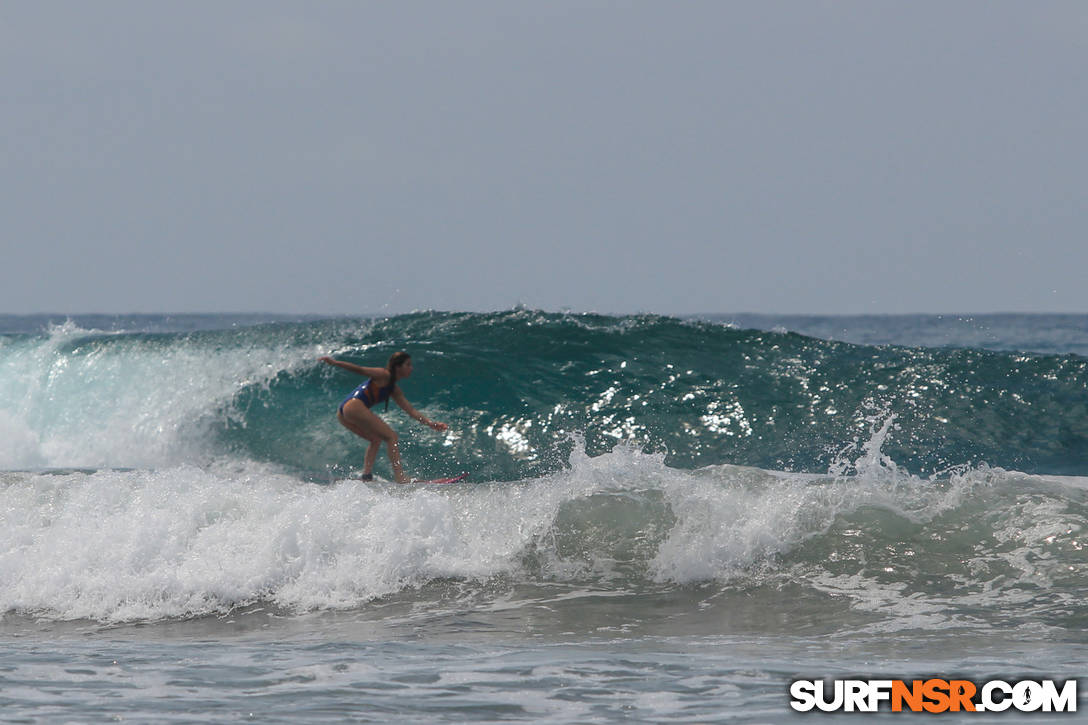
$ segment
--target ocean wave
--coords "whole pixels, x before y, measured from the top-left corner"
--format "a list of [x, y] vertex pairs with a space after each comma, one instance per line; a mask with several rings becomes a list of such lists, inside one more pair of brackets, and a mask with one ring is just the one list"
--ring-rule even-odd
[[373, 366], [401, 348], [415, 355], [418, 373], [403, 388], [416, 406], [452, 427], [440, 436], [390, 412], [411, 472], [428, 478], [467, 468], [484, 480], [522, 480], [560, 471], [572, 452], [570, 434], [580, 431], [590, 454], [604, 453], [619, 443], [665, 454], [668, 466], [689, 469], [728, 463], [777, 470], [823, 473], [845, 458], [843, 450], [863, 444], [873, 415], [895, 416], [894, 428], [884, 443], [885, 453], [916, 474], [929, 475], [982, 464], [1040, 474], [1088, 475], [1088, 361], [1076, 355], [856, 344], [649, 315], [618, 317], [518, 310], [488, 314], [427, 312], [381, 319], [283, 322], [227, 329], [180, 332], [101, 332], [66, 323], [40, 333], [3, 336], [0, 352], [0, 468], [71, 467], [163, 467], [227, 457], [276, 464], [312, 480], [329, 481], [360, 466], [363, 446], [335, 422], [335, 404], [359, 382], [354, 376], [316, 362], [325, 353]]

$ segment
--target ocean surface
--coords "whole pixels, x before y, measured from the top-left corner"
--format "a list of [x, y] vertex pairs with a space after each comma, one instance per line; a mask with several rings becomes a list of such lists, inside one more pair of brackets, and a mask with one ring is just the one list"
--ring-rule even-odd
[[[518, 309], [494, 313], [421, 313], [374, 319], [260, 315], [0, 316], [0, 722], [701, 722], [869, 721], [871, 714], [795, 714], [788, 705], [791, 680], [822, 678], [1082, 679], [1078, 714], [942, 714], [940, 722], [1083, 722], [1088, 697], [1088, 315], [1029, 315], [846, 317], [711, 315], [694, 318], [548, 313]], [[401, 388], [420, 411], [451, 426], [441, 434], [410, 421], [394, 404], [384, 415], [399, 433], [407, 473], [423, 479], [469, 471], [470, 482], [442, 487], [359, 482], [365, 445], [335, 422], [336, 406], [362, 379], [317, 361], [322, 354], [378, 367], [397, 349], [412, 353], [416, 372]], [[927, 721], [935, 716], [884, 712], [880, 720]], [[391, 476], [384, 451], [375, 473]]]

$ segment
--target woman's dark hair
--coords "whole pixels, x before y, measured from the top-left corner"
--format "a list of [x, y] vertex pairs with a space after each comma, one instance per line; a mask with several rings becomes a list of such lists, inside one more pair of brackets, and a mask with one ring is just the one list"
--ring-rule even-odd
[[[397, 378], [396, 369], [402, 365], [410, 359], [410, 355], [405, 352], [401, 351], [393, 354], [389, 359], [386, 366], [387, 371], [390, 373], [390, 397], [394, 391]], [[385, 402], [385, 410], [388, 410], [388, 396]]]

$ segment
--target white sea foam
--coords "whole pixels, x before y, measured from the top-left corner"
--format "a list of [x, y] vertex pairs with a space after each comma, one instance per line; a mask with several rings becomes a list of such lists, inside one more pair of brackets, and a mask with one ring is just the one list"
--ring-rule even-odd
[[[329, 486], [305, 483], [270, 466], [235, 461], [144, 470], [103, 470], [96, 472], [12, 472], [0, 474], [0, 610], [64, 619], [145, 620], [219, 613], [259, 601], [296, 611], [357, 607], [378, 598], [449, 579], [484, 583], [496, 577], [529, 583], [563, 582], [615, 590], [685, 586], [710, 581], [741, 585], [791, 581], [836, 596], [852, 596], [856, 608], [890, 616], [935, 617], [962, 594], [975, 606], [1014, 602], [1025, 587], [1070, 586], [1088, 575], [1083, 558], [1075, 559], [1084, 525], [1081, 488], [981, 467], [938, 482], [919, 479], [876, 457], [863, 476], [814, 476], [721, 465], [688, 472], [664, 466], [663, 456], [622, 447], [598, 457], [587, 457], [578, 443], [566, 470], [536, 480], [437, 487], [341, 482]], [[884, 572], [854, 547], [856, 536], [870, 536], [892, 548], [910, 540], [914, 526], [933, 525], [949, 513], [959, 516], [939, 530], [943, 537], [966, 539], [934, 576], [958, 588], [956, 596], [926, 590], [907, 555], [893, 562], [902, 575]], [[1040, 502], [1021, 486], [1056, 486], [1059, 494]], [[946, 559], [944, 549], [931, 549], [934, 561]]]
[[518, 485], [443, 490], [345, 482], [330, 486], [313, 485], [255, 465], [240, 470], [181, 466], [158, 470], [0, 474], [0, 609], [67, 619], [88, 618], [109, 621], [188, 616], [220, 612], [262, 599], [293, 610], [348, 607], [435, 579], [486, 577], [515, 569], [526, 544], [546, 530], [568, 489]]

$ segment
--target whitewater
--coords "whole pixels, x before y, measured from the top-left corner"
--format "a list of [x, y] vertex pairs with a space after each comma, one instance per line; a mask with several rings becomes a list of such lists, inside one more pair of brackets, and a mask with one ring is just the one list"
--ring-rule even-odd
[[[787, 684], [800, 677], [1077, 677], [1085, 672], [1088, 576], [1088, 316], [881, 317], [845, 318], [741, 316], [691, 318], [557, 314], [520, 309], [496, 313], [421, 313], [385, 318], [287, 318], [271, 316], [7, 317], [0, 319], [0, 703], [11, 720], [262, 721], [508, 721], [780, 722], [791, 718]], [[408, 473], [424, 478], [468, 470], [471, 482], [443, 487], [359, 482], [364, 445], [335, 422], [335, 406], [359, 379], [317, 362], [322, 354], [376, 366], [400, 348], [412, 353], [417, 372], [402, 388], [419, 411], [450, 424], [447, 434], [424, 429], [390, 407]]]

